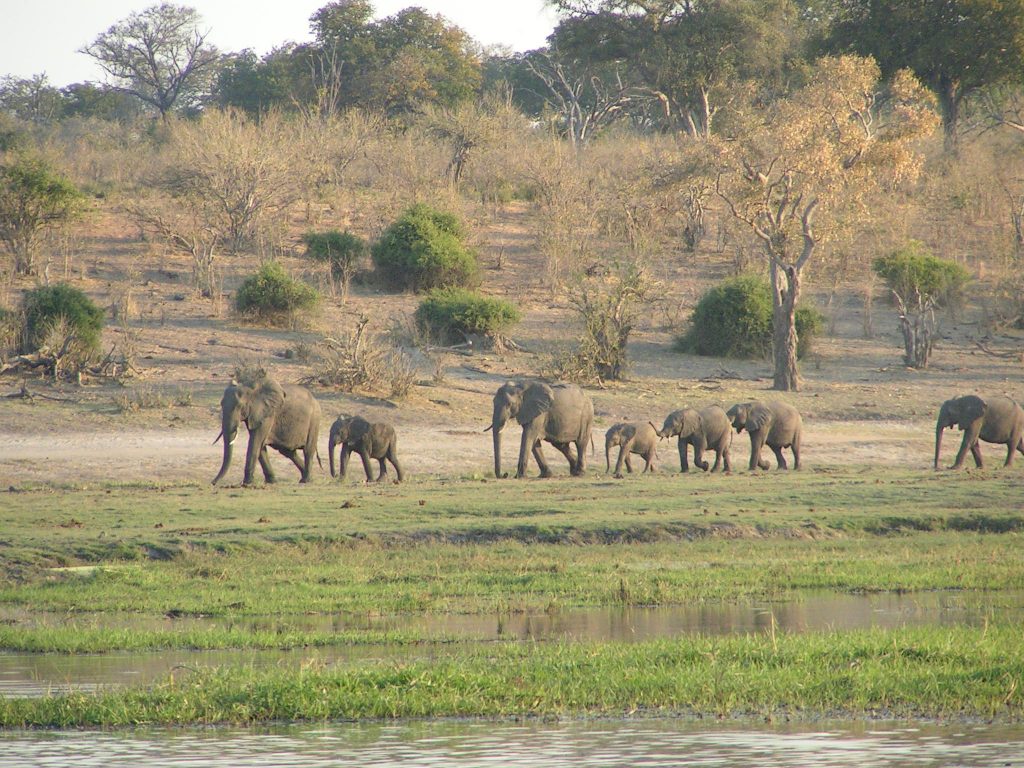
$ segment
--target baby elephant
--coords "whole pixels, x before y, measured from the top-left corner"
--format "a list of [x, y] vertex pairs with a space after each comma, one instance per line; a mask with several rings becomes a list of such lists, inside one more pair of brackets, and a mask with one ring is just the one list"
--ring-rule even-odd
[[709, 467], [708, 463], [702, 458], [703, 452], [709, 448], [715, 451], [716, 459], [710, 471], [717, 471], [722, 464], [725, 472], [730, 472], [730, 450], [732, 439], [731, 425], [729, 418], [721, 407], [716, 405], [697, 410], [690, 407], [674, 411], [667, 416], [662, 429], [657, 431], [659, 438], [670, 438], [678, 435], [678, 449], [680, 460], [681, 471], [685, 473], [689, 470], [688, 455], [689, 447], [693, 446], [694, 464], [702, 470], [707, 471]]
[[[386, 422], [370, 422], [358, 416], [340, 416], [331, 427], [329, 437], [329, 457], [331, 474], [344, 479], [350, 454], [356, 452], [361, 458], [368, 483], [373, 480], [370, 459], [379, 460], [379, 476], [375, 479], [379, 482], [387, 477], [386, 459], [394, 466], [399, 483], [405, 478], [397, 457], [397, 440], [394, 428]], [[339, 476], [335, 471], [335, 446], [341, 444]]]
[[750, 436], [751, 444], [750, 470], [757, 468], [767, 470], [770, 466], [769, 461], [761, 459], [761, 449], [766, 443], [773, 451], [777, 459], [779, 469], [787, 469], [787, 463], [781, 451], [785, 448], [792, 448], [794, 460], [794, 469], [800, 469], [800, 447], [802, 431], [802, 419], [797, 410], [788, 404], [777, 401], [762, 403], [757, 401], [733, 405], [726, 414], [738, 433], [746, 428]]
[[615, 446], [620, 446], [614, 477], [623, 478], [621, 471], [624, 460], [628, 472], [632, 473], [632, 467], [629, 456], [630, 452], [640, 455], [645, 459], [645, 471], [654, 471], [658, 438], [655, 428], [648, 422], [637, 422], [633, 423], [620, 423], [613, 426], [606, 432], [606, 471], [610, 471], [610, 447]]

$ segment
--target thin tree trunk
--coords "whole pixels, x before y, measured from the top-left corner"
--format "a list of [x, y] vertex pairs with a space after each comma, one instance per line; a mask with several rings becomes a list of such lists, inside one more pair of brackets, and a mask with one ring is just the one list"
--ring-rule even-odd
[[773, 288], [773, 354], [774, 366], [773, 389], [781, 391], [799, 391], [800, 380], [797, 362], [797, 336], [795, 324], [795, 308], [799, 299], [801, 279], [799, 271], [793, 266], [783, 268], [773, 261], [771, 268], [771, 280]]

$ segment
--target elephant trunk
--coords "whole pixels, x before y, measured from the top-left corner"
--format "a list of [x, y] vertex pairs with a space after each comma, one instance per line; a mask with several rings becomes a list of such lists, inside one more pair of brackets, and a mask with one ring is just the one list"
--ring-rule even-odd
[[230, 466], [233, 453], [233, 444], [237, 434], [237, 430], [231, 431], [226, 429], [222, 431], [223, 437], [223, 455], [222, 464], [218, 473], [211, 483], [215, 485], [225, 476]]
[[938, 470], [942, 438], [945, 427], [941, 415], [936, 425], [935, 448], [933, 468]]
[[335, 463], [336, 435], [332, 432], [329, 437], [329, 462], [330, 472], [332, 477], [337, 477]]
[[492, 434], [494, 458], [494, 472], [496, 478], [502, 478], [501, 459], [501, 430], [503, 425], [496, 422], [492, 426]]
[[610, 452], [611, 442], [610, 440], [606, 440], [606, 473], [610, 472]]

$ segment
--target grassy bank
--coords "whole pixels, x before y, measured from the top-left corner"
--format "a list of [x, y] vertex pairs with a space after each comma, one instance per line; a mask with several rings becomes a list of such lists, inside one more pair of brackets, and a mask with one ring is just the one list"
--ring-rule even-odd
[[752, 475], [633, 478], [617, 483], [602, 476], [544, 481], [431, 480], [396, 486], [283, 484], [269, 489], [212, 489], [199, 486], [44, 489], [5, 493], [0, 548], [0, 607], [21, 606], [43, 611], [227, 616], [317, 613], [481, 612], [539, 610], [554, 606], [651, 605], [757, 597], [790, 597], [802, 590], [905, 591], [940, 589], [1024, 589], [1024, 514], [1019, 505], [1019, 479], [1015, 472], [921, 473], [850, 469]]
[[636, 644], [529, 644], [467, 649], [433, 661], [387, 662], [297, 672], [238, 670], [183, 672], [155, 687], [94, 694], [73, 694], [37, 699], [0, 699], [0, 727], [63, 727], [201, 723], [244, 723], [375, 718], [474, 716], [490, 717], [664, 714], [814, 718], [819, 716], [972, 717], [1018, 720], [1024, 715], [1024, 646], [1015, 627], [980, 629], [913, 629], [822, 634], [683, 639]]

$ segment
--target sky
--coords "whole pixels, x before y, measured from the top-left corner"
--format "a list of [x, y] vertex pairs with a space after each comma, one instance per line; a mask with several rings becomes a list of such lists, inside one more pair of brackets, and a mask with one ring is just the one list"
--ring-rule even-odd
[[[155, 4], [158, 0], [0, 0], [0, 76], [10, 75], [24, 79], [45, 72], [51, 85], [59, 87], [78, 82], [102, 82], [104, 76], [90, 57], [77, 51], [126, 16]], [[207, 40], [225, 53], [251, 47], [259, 56], [286, 42], [309, 42], [309, 17], [330, 0], [172, 0], [178, 4], [191, 6], [200, 13], [209, 32]], [[483, 45], [505, 45], [518, 52], [540, 47], [555, 26], [556, 14], [540, 0], [373, 0], [377, 18], [387, 17], [408, 6], [419, 6], [431, 13], [438, 13], [460, 26]]]

